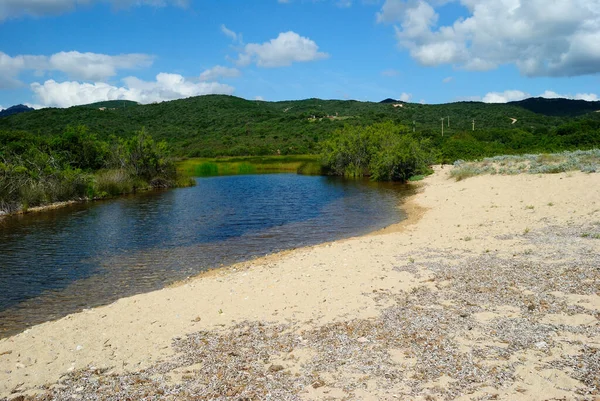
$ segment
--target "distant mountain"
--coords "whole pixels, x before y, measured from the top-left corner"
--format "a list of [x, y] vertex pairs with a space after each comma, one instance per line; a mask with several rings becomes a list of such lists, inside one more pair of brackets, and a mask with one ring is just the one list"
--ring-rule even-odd
[[578, 116], [598, 111], [600, 110], [600, 101], [595, 101], [575, 100], [560, 98], [552, 99], [537, 97], [539, 98], [529, 98], [524, 100], [507, 103], [509, 104], [524, 108], [532, 112], [549, 116], [565, 117], [566, 116]]
[[391, 98], [386, 98], [388, 99], [385, 99], [379, 102], [379, 103], [384, 104], [395, 103], [399, 103], [399, 101], [397, 100], [395, 100]]
[[6, 117], [12, 115], [18, 114], [26, 112], [33, 111], [34, 109], [24, 105], [20, 104], [18, 105], [12, 106], [7, 109], [0, 111], [0, 118], [2, 117]]

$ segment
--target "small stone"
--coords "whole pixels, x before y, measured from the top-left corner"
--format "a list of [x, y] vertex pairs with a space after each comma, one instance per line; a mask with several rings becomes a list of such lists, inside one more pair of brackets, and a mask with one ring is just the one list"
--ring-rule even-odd
[[79, 351], [83, 349], [83, 346], [81, 345], [77, 345], [75, 351]]
[[542, 341], [540, 342], [539, 342], [535, 344], [536, 348], [540, 349], [544, 349], [548, 347], [548, 344], [546, 342]]
[[268, 369], [268, 371], [272, 373], [277, 372], [284, 370], [284, 367], [281, 365], [271, 365]]
[[312, 387], [316, 389], [321, 387], [325, 386], [325, 383], [320, 379], [319, 379], [312, 383]]
[[361, 337], [357, 339], [357, 342], [361, 343], [365, 343], [369, 341], [368, 339], [364, 337]]

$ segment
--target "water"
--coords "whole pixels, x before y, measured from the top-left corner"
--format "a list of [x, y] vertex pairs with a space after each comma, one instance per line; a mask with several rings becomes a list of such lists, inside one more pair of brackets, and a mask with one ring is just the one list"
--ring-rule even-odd
[[274, 252], [362, 234], [400, 221], [404, 216], [397, 206], [407, 191], [404, 186], [325, 177], [278, 174], [199, 178], [196, 187], [149, 193], [109, 201], [88, 203], [62, 209], [0, 220], [0, 337], [14, 334], [31, 325], [58, 318], [85, 308], [105, 304], [125, 296], [153, 290], [217, 266], [229, 264]]

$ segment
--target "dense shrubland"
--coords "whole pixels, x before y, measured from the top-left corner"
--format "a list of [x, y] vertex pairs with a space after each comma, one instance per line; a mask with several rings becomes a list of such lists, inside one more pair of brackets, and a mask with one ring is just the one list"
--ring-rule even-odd
[[366, 127], [347, 126], [333, 133], [330, 139], [324, 142], [322, 148], [323, 163], [333, 174], [356, 177], [368, 176], [377, 181], [405, 181], [412, 177], [429, 173], [429, 165], [435, 162], [436, 156], [429, 139], [418, 138], [408, 132], [405, 127], [388, 122], [376, 124]]
[[[450, 163], [458, 159], [480, 158], [501, 154], [514, 154], [548, 152], [589, 148], [600, 143], [600, 114], [592, 111], [600, 109], [600, 102], [588, 102], [559, 99], [536, 99], [510, 104], [490, 104], [467, 102], [433, 105], [406, 103], [401, 107], [395, 107], [391, 104], [367, 102], [311, 99], [279, 102], [250, 101], [230, 96], [211, 95], [141, 106], [131, 102], [111, 102], [65, 109], [45, 109], [0, 119], [0, 130], [23, 130], [37, 135], [53, 137], [62, 134], [68, 126], [84, 125], [101, 140], [109, 141], [112, 135], [121, 138], [131, 137], [144, 126], [150, 136], [158, 141], [166, 141], [177, 157], [245, 156], [319, 154], [321, 142], [328, 139], [332, 133], [347, 126], [364, 127], [378, 123], [390, 121], [407, 127], [421, 137], [431, 139], [433, 147], [439, 150], [440, 160]], [[441, 121], [444, 117], [444, 136], [441, 135]]]
[[151, 188], [187, 185], [189, 181], [177, 175], [173, 161], [169, 158], [165, 144], [156, 142], [142, 130], [128, 139], [111, 138], [107, 140], [100, 140], [84, 127], [69, 127], [60, 135], [49, 137], [33, 135], [26, 132], [0, 131], [0, 212], [12, 212], [31, 207], [55, 202], [82, 199], [104, 198]]

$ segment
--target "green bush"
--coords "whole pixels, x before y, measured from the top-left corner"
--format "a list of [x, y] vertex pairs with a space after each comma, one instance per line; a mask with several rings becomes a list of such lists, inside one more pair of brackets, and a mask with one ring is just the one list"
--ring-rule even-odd
[[323, 164], [334, 174], [355, 177], [370, 176], [373, 180], [382, 181], [407, 181], [411, 176], [429, 174], [431, 171], [429, 167], [435, 160], [435, 155], [428, 139], [420, 139], [408, 133], [405, 127], [386, 122], [376, 124], [366, 127], [346, 126], [342, 129], [335, 132], [329, 140], [324, 142], [322, 149]]

